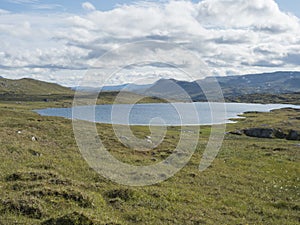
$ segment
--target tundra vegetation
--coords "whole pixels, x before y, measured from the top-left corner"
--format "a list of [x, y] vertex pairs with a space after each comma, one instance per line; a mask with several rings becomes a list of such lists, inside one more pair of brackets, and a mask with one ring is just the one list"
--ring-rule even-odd
[[[291, 108], [276, 110], [267, 113], [247, 112], [233, 124], [228, 124], [224, 142], [217, 157], [209, 168], [203, 172], [199, 172], [198, 167], [210, 133], [210, 126], [201, 126], [198, 146], [190, 161], [182, 170], [166, 181], [154, 185], [142, 187], [132, 187], [119, 185], [104, 178], [91, 169], [81, 155], [74, 139], [71, 120], [55, 117], [43, 117], [31, 110], [52, 107], [71, 107], [71, 97], [66, 98], [66, 94], [57, 93], [56, 98], [45, 101], [40, 98], [31, 99], [23, 98], [1, 100], [0, 105], [0, 189], [0, 224], [42, 224], [46, 225], [63, 224], [230, 224], [298, 224], [300, 220], [300, 177], [300, 145], [299, 141], [282, 138], [265, 138], [249, 137], [244, 134], [236, 135], [235, 131], [253, 128], [263, 128], [280, 129], [286, 133], [292, 130], [300, 130], [300, 111]], [[169, 127], [164, 141], [152, 151], [145, 152], [135, 151], [121, 144], [115, 136], [111, 125], [97, 124], [98, 134], [112, 154], [121, 161], [135, 165], [147, 165], [159, 162], [172, 153], [179, 139], [180, 127]], [[146, 137], [150, 135], [149, 127], [133, 126], [132, 130], [138, 137]], [[99, 98], [98, 103], [110, 103], [114, 99], [111, 92]], [[300, 104], [299, 97], [297, 101], [289, 95], [284, 102], [289, 104], [289, 96], [293, 99], [292, 103]], [[146, 98], [144, 102], [159, 101], [158, 99]], [[68, 97], [73, 93], [67, 93]]]

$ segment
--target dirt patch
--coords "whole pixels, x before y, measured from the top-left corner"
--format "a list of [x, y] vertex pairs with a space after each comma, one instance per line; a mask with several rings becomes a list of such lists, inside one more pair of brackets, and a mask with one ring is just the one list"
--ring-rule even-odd
[[73, 213], [65, 215], [61, 217], [57, 218], [52, 218], [41, 223], [43, 225], [94, 225], [99, 224], [94, 222], [91, 219], [81, 213], [73, 212]]
[[50, 184], [61, 185], [72, 185], [72, 183], [70, 180], [62, 178], [58, 174], [51, 172], [16, 172], [6, 176], [5, 180], [11, 182], [22, 181], [26, 182], [31, 181], [39, 181], [48, 180], [46, 181]]
[[41, 190], [37, 190], [27, 191], [26, 190], [25, 195], [32, 196], [36, 197], [41, 198], [49, 196], [57, 197], [76, 202], [80, 207], [85, 207], [83, 208], [91, 207], [94, 205], [93, 204], [89, 197], [80, 192], [73, 189], [64, 189], [66, 190], [58, 189], [56, 190], [48, 188], [45, 188]]
[[111, 190], [105, 193], [106, 196], [111, 199], [116, 199], [118, 198], [124, 201], [129, 201], [127, 200], [133, 199], [134, 195], [134, 194], [133, 190], [129, 189], [114, 189], [112, 190]]
[[48, 179], [53, 178], [57, 178], [58, 176], [57, 174], [50, 172], [16, 172], [11, 174], [7, 176], [6, 176], [5, 180], [8, 181], [36, 181]]
[[17, 214], [21, 214], [28, 217], [38, 219], [42, 218], [43, 215], [42, 210], [41, 204], [39, 200], [34, 198], [24, 198], [22, 199], [7, 199], [2, 201], [2, 204], [4, 208], [4, 211], [9, 211]]

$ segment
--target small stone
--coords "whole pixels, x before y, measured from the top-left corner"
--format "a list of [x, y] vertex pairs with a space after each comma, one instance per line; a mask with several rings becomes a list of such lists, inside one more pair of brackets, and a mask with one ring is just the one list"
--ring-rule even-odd
[[125, 136], [120, 136], [120, 140], [121, 139], [129, 140], [129, 138]]

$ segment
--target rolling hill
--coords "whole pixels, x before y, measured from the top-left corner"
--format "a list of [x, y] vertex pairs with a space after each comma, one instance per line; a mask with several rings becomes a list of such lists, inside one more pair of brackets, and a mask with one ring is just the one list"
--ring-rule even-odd
[[0, 99], [5, 100], [39, 100], [42, 98], [46, 99], [47, 98], [52, 98], [50, 99], [56, 98], [59, 96], [67, 97], [65, 96], [72, 96], [74, 92], [70, 88], [64, 87], [54, 83], [50, 83], [42, 81], [26, 78], [21, 79], [17, 80], [13, 80], [4, 78], [0, 78]]
[[64, 87], [54, 83], [50, 83], [42, 81], [26, 78], [21, 79], [17, 80], [13, 80], [0, 77], [0, 94], [4, 94], [25, 95], [42, 95], [61, 94], [72, 93], [72, 90], [66, 87]]
[[[273, 98], [279, 100], [282, 94], [300, 93], [300, 72], [281, 72], [254, 74], [235, 76], [215, 77], [221, 87], [224, 97], [228, 101], [253, 101], [258, 102], [261, 96], [272, 101]], [[190, 99], [193, 101], [205, 101], [206, 99], [201, 87], [205, 87], [209, 90], [205, 93], [213, 94], [216, 90], [212, 84], [213, 78], [209, 77], [192, 82], [175, 80], [176, 79], [161, 79], [152, 84], [143, 85], [131, 84], [125, 84], [113, 86], [106, 86], [102, 88], [103, 92], [118, 92], [121, 90], [144, 96], [180, 101], [186, 101]], [[25, 78], [18, 80], [5, 79], [0, 77], [0, 99], [5, 100], [37, 100], [46, 99], [69, 98], [73, 98], [74, 92], [71, 88], [61, 86], [55, 83], [51, 83]], [[76, 90], [84, 92], [95, 92], [101, 89], [92, 87], [77, 87]], [[220, 99], [214, 99], [217, 101]]]
[[[300, 72], [276, 72], [272, 73], [266, 73], [235, 76], [217, 77], [216, 78], [222, 90], [223, 94], [226, 99], [233, 99], [239, 96], [258, 94], [267, 94], [274, 95], [292, 93], [300, 92]], [[205, 101], [206, 99], [201, 87], [208, 87], [209, 93], [213, 93], [215, 91], [212, 84], [213, 79], [210, 77], [203, 79], [192, 82], [173, 80], [175, 79], [162, 79], [157, 81], [150, 87], [145, 88], [143, 86], [139, 89], [137, 88], [133, 91], [141, 94], [163, 98], [177, 99], [182, 100], [186, 99], [186, 96], [177, 88], [181, 88], [190, 96], [193, 101]]]

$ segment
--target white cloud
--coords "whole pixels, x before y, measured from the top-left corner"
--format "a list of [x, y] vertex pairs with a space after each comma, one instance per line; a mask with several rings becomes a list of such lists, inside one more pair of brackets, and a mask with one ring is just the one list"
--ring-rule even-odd
[[[212, 69], [214, 73], [219, 75], [252, 73], [279, 70], [300, 70], [300, 23], [298, 18], [291, 14], [281, 12], [274, 0], [239, 0], [204, 0], [197, 3], [186, 1], [175, 1], [152, 3], [141, 2], [136, 4], [119, 6], [111, 11], [97, 11], [93, 5], [88, 2], [81, 4], [88, 13], [80, 15], [62, 13], [42, 14], [0, 13], [1, 24], [0, 29], [1, 46], [0, 55], [0, 75], [14, 78], [24, 76], [30, 76], [72, 85], [76, 79], [102, 55], [108, 50], [133, 42], [147, 40], [158, 40], [177, 44], [188, 49], [203, 59]], [[167, 68], [153, 66], [151, 70], [149, 67], [135, 71], [130, 71], [135, 74], [168, 74]], [[140, 55], [139, 49], [131, 49], [127, 56]], [[174, 59], [175, 64], [181, 65], [181, 56], [177, 55]], [[119, 81], [127, 81], [126, 76], [131, 72], [126, 70], [123, 78], [118, 77]], [[111, 60], [111, 65], [118, 64], [117, 60]], [[28, 2], [31, 0], [12, 0], [22, 2]], [[159, 48], [156, 52], [158, 58], [160, 53]], [[168, 52], [172, 55], [172, 49]]]
[[32, 8], [36, 10], [52, 10], [57, 8], [61, 8], [62, 6], [63, 5], [55, 4], [36, 4], [32, 5]]
[[[8, 2], [21, 5], [29, 5], [31, 9], [38, 10], [53, 10], [57, 8], [61, 8], [63, 6], [59, 4], [44, 4], [39, 0], [7, 0]], [[1, 15], [1, 11], [0, 13]]]
[[201, 23], [215, 27], [236, 28], [246, 28], [278, 32], [283, 31], [297, 29], [299, 28], [299, 19], [291, 15], [281, 12], [278, 6], [274, 0], [251, 0], [253, 1], [243, 0], [238, 1], [232, 0], [203, 0], [198, 5], [198, 11], [199, 9], [198, 19]]
[[89, 2], [86, 2], [82, 3], [82, 8], [88, 11], [92, 11], [96, 10], [95, 6]]
[[0, 9], [0, 15], [5, 14], [9, 14], [11, 12], [3, 9]]
[[8, 0], [8, 2], [9, 2], [17, 4], [31, 4], [39, 2], [39, 0]]

